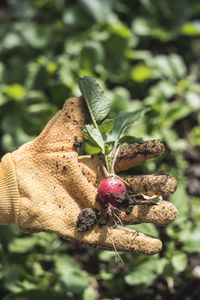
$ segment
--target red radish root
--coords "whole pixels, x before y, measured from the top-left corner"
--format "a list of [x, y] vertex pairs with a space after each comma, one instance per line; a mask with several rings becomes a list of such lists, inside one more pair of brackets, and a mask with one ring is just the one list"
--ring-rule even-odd
[[123, 181], [116, 177], [110, 177], [103, 179], [100, 183], [98, 189], [98, 195], [99, 199], [103, 205], [109, 204], [113, 206], [113, 207], [117, 207], [117, 198], [126, 191], [126, 187]]

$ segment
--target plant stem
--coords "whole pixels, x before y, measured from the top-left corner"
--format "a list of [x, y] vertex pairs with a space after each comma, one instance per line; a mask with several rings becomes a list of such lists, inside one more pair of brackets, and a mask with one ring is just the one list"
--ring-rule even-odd
[[110, 169], [109, 165], [108, 156], [106, 155], [104, 155], [105, 165], [106, 163], [106, 168], [108, 172], [109, 173], [110, 173]]
[[103, 166], [103, 170], [106, 177], [109, 177], [110, 175], [105, 166]]
[[111, 165], [111, 174], [115, 174], [114, 168], [117, 156], [121, 147], [121, 146], [120, 144], [117, 148], [117, 144], [114, 149], [114, 154], [113, 159]]

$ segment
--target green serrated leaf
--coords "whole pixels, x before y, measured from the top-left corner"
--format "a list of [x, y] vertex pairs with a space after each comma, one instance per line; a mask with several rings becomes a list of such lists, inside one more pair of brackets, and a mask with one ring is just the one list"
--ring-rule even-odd
[[103, 121], [98, 127], [101, 133], [108, 134], [113, 127], [114, 123], [114, 120], [112, 119], [107, 119]]
[[123, 113], [116, 118], [114, 120], [114, 125], [112, 130], [108, 133], [106, 141], [108, 143], [114, 142], [116, 145], [118, 141], [120, 136], [125, 129], [127, 129], [130, 124], [138, 120], [144, 116], [144, 115], [148, 110], [148, 108], [143, 108], [145, 109], [141, 109], [134, 112], [127, 112]]
[[88, 76], [80, 76], [78, 79], [78, 84], [81, 92], [87, 104], [92, 120], [95, 125], [100, 124], [105, 118], [108, 114], [110, 110], [111, 106], [111, 102], [105, 97], [103, 90], [97, 82], [92, 77]]
[[105, 144], [102, 136], [100, 132], [97, 128], [94, 127], [94, 125], [88, 125], [90, 124], [86, 125], [85, 125], [84, 129], [84, 133], [86, 140], [90, 141], [92, 144], [93, 145], [99, 147], [104, 153], [105, 145]]

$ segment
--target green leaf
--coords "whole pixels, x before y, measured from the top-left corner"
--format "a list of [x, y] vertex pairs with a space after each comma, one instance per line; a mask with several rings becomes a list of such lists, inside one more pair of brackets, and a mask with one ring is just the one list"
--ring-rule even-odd
[[56, 270], [60, 275], [60, 282], [61, 286], [63, 289], [67, 289], [68, 291], [77, 292], [77, 293], [82, 291], [89, 286], [89, 276], [86, 271], [81, 270], [81, 269], [78, 263], [71, 257], [67, 255], [57, 255], [53, 258], [55, 259]]
[[131, 77], [134, 81], [139, 82], [139, 83], [147, 80], [152, 78], [153, 76], [153, 74], [151, 68], [150, 68], [143, 64], [139, 64], [135, 66], [134, 66], [132, 70], [131, 71]]
[[188, 105], [189, 106], [195, 110], [199, 110], [200, 108], [200, 97], [199, 93], [191, 92], [193, 91], [188, 91], [185, 96], [186, 97], [186, 101]]
[[4, 39], [2, 43], [3, 47], [10, 50], [11, 49], [17, 47], [19, 47], [21, 45], [22, 41], [19, 35], [13, 32], [9, 33], [8, 32]]
[[187, 266], [187, 255], [184, 253], [177, 253], [173, 255], [172, 260], [172, 264], [176, 271], [181, 272], [183, 272]]
[[169, 61], [176, 77], [177, 78], [182, 78], [182, 77], [184, 78], [186, 74], [186, 67], [183, 60], [180, 55], [175, 54], [171, 54], [169, 57]]
[[100, 132], [105, 134], [109, 134], [107, 133], [112, 129], [114, 124], [114, 120], [112, 119], [107, 119], [103, 121], [98, 127]]
[[95, 125], [91, 125], [87, 124], [89, 125], [85, 125], [84, 129], [84, 133], [86, 140], [89, 140], [92, 144], [93, 145], [99, 147], [104, 153], [105, 145], [105, 144], [102, 136], [98, 129], [93, 126]]
[[112, 273], [105, 270], [106, 269], [101, 269], [103, 270], [100, 270], [100, 274], [99, 274], [101, 279], [106, 280], [104, 281], [111, 280], [113, 278], [113, 274]]
[[92, 120], [94, 124], [98, 124], [102, 122], [108, 114], [110, 110], [111, 106], [111, 102], [106, 98], [102, 89], [98, 83], [92, 77], [88, 76], [80, 76], [78, 79], [78, 84], [81, 92], [87, 104]]
[[194, 21], [192, 22], [188, 22], [184, 24], [181, 30], [181, 32], [183, 35], [192, 36], [199, 36], [200, 34], [200, 22], [198, 21]]
[[87, 299], [93, 300], [97, 300], [97, 293], [93, 287], [92, 285], [90, 286], [89, 286], [85, 289], [83, 293], [83, 297], [82, 300], [89, 300]]
[[82, 74], [82, 71], [80, 71], [80, 75], [89, 75], [92, 73], [94, 73], [96, 68], [98, 65], [98, 63], [102, 61], [104, 53], [104, 50], [102, 46], [99, 42], [89, 41], [84, 45], [84, 46], [80, 54], [80, 64], [82, 68], [83, 69], [89, 73], [90, 71], [90, 74], [85, 73], [87, 74]]
[[188, 105], [188, 103], [184, 103], [184, 106], [181, 100], [176, 100], [169, 104], [168, 103], [168, 107], [166, 107], [166, 111], [163, 112], [164, 117], [163, 124], [162, 122], [163, 127], [168, 125], [169, 126], [172, 124], [174, 124], [174, 122], [184, 118], [188, 115], [194, 110], [192, 106]]
[[104, 250], [100, 252], [99, 255], [99, 259], [103, 261], [106, 261], [107, 262], [111, 260], [115, 257], [115, 253], [112, 251], [111, 251]]
[[130, 126], [130, 124], [131, 124], [136, 121], [143, 117], [144, 115], [148, 110], [148, 108], [143, 108], [145, 109], [141, 109], [134, 112], [127, 112], [123, 113], [114, 119], [114, 124], [113, 128], [108, 134], [106, 141], [107, 143], [114, 142], [117, 144], [119, 138], [122, 132]]
[[151, 257], [153, 258], [145, 259], [142, 263], [142, 260], [139, 265], [134, 266], [134, 271], [125, 276], [125, 282], [129, 285], [137, 285], [144, 284], [147, 286], [151, 285], [155, 280], [157, 276], [157, 267], [159, 263], [159, 262], [156, 257]]
[[90, 143], [90, 142], [85, 140], [80, 149], [79, 150], [79, 155], [88, 155], [86, 154], [90, 155], [97, 154], [102, 150], [98, 147], [94, 146], [91, 144]]
[[5, 85], [3, 92], [11, 98], [15, 100], [20, 100], [25, 97], [26, 92], [25, 88], [22, 85], [18, 84], [14, 84], [6, 86]]
[[26, 237], [22, 238], [17, 238], [13, 239], [9, 246], [9, 250], [12, 252], [19, 253], [25, 253], [31, 250], [36, 245], [37, 241], [38, 240], [33, 238], [35, 237]]
[[200, 231], [198, 227], [192, 231], [191, 230], [185, 238], [184, 236], [183, 244], [184, 242], [183, 248], [185, 251], [190, 253], [195, 252], [199, 252], [200, 246]]
[[198, 147], [200, 147], [200, 126], [195, 126], [192, 130], [190, 136], [190, 140], [192, 145]]
[[105, 22], [110, 14], [111, 14], [112, 10], [113, 1], [111, 0], [100, 0], [102, 1], [95, 0], [91, 1], [87, 0], [80, 0], [81, 5], [83, 8], [95, 21], [100, 22]]

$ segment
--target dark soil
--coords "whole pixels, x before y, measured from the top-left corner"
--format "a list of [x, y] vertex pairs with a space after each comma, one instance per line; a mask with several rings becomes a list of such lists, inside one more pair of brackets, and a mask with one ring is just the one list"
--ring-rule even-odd
[[91, 229], [97, 222], [97, 213], [94, 209], [90, 208], [84, 208], [81, 212], [78, 217], [77, 226], [77, 231], [80, 232], [86, 231]]

